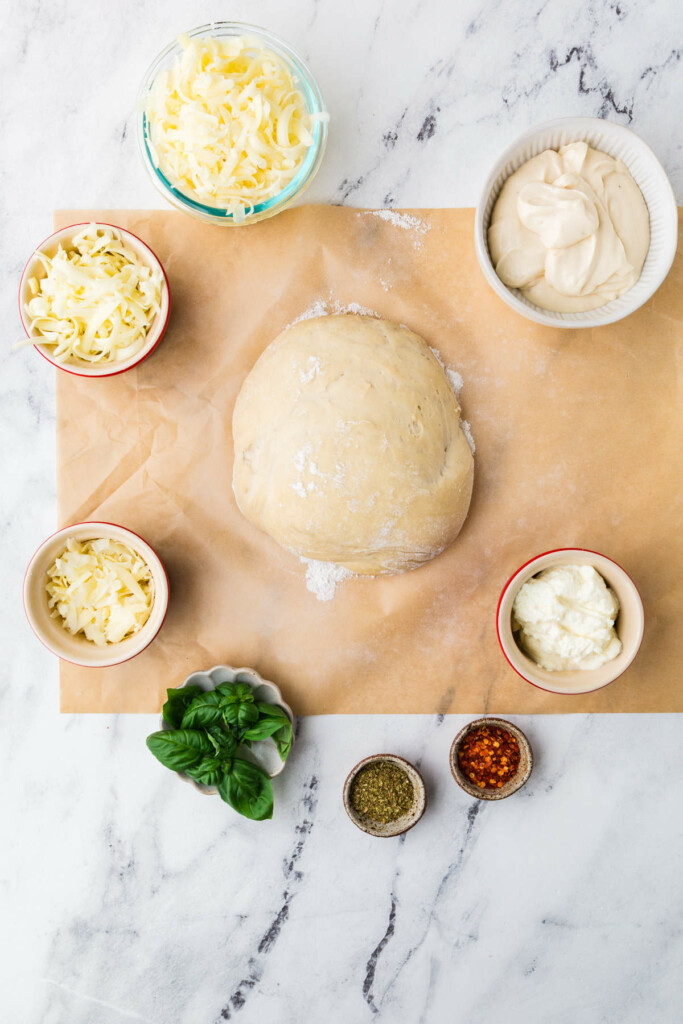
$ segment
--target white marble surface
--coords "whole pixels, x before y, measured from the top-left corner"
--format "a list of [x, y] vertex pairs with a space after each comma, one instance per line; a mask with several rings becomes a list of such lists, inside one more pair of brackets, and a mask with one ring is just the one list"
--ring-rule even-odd
[[[53, 380], [50, 368], [33, 353], [9, 351], [21, 332], [14, 299], [19, 275], [30, 248], [50, 231], [53, 207], [159, 205], [137, 157], [131, 116], [139, 79], [153, 56], [177, 31], [226, 15], [270, 26], [304, 52], [317, 73], [332, 115], [329, 151], [309, 199], [373, 206], [472, 205], [490, 161], [519, 131], [536, 122], [562, 114], [600, 114], [631, 125], [654, 146], [682, 201], [683, 15], [679, 0], [581, 0], [466, 0], [348, 0], [238, 0], [230, 5], [179, 0], [28, 2], [5, 8], [1, 46], [2, 303], [6, 338], [1, 359], [3, 470], [0, 527], [11, 587], [3, 597], [2, 636], [6, 668], [0, 688], [0, 751], [3, 827], [0, 842], [0, 1019], [11, 1024], [211, 1024], [225, 1020], [288, 1022], [474, 1024], [678, 1024], [683, 1018], [681, 730], [678, 716], [562, 716], [518, 719], [537, 751], [537, 765], [528, 787], [499, 806], [466, 799], [448, 777], [447, 748], [465, 716], [306, 719], [289, 769], [276, 784], [276, 816], [270, 824], [243, 823], [216, 799], [203, 799], [152, 761], [143, 744], [153, 717], [58, 716], [56, 664], [31, 636], [20, 606], [20, 582], [31, 551], [55, 525]], [[387, 747], [422, 764], [429, 791], [429, 813], [405, 840], [372, 840], [355, 830], [343, 813], [339, 794], [346, 771], [358, 757]]]

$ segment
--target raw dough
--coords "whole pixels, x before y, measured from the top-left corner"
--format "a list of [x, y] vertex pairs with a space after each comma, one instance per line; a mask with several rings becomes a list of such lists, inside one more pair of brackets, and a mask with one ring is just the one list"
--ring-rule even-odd
[[235, 453], [233, 488], [242, 513], [287, 549], [300, 556], [339, 564], [358, 574], [396, 573], [417, 567], [439, 553], [457, 537], [467, 515], [473, 482], [473, 456], [460, 424], [460, 408], [441, 365], [423, 340], [404, 326], [371, 317], [338, 314], [304, 320], [285, 330], [267, 347], [242, 385], [232, 418]]

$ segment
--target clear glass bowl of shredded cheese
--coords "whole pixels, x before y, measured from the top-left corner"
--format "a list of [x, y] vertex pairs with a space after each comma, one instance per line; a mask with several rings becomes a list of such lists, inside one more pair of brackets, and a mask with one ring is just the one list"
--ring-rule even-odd
[[149, 68], [141, 88], [138, 103], [138, 139], [143, 160], [154, 185], [173, 206], [207, 222], [228, 225], [250, 224], [275, 215], [296, 200], [310, 183], [320, 166], [326, 145], [328, 117], [320, 90], [306, 62], [286, 43], [268, 31], [246, 23], [217, 22], [188, 31], [164, 49]]

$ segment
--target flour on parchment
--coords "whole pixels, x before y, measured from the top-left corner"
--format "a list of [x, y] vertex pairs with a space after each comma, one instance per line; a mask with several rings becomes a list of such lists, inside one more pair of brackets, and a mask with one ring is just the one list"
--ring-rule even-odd
[[349, 570], [335, 563], [312, 560], [301, 556], [300, 560], [306, 567], [306, 587], [311, 592], [321, 601], [329, 601], [334, 597], [337, 584], [353, 576]]
[[391, 209], [381, 209], [379, 210], [366, 211], [368, 215], [378, 218], [402, 230], [411, 232], [414, 237], [413, 239], [414, 249], [421, 249], [424, 243], [423, 237], [430, 229], [431, 225], [416, 216]]

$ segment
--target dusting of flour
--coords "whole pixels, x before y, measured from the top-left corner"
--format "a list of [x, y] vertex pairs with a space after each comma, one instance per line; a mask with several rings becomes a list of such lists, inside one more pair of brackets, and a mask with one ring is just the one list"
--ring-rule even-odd
[[337, 584], [353, 576], [349, 570], [335, 563], [313, 560], [301, 556], [300, 560], [306, 567], [306, 587], [311, 592], [321, 601], [329, 601], [334, 597]]
[[379, 318], [379, 314], [375, 311], [358, 303], [350, 303], [345, 305], [336, 300], [317, 300], [287, 326], [289, 328], [300, 322], [305, 320], [329, 315], [348, 314], [354, 314], [364, 316], [371, 316], [375, 318]]
[[461, 426], [465, 435], [467, 441], [473, 454], [474, 454], [476, 450], [476, 446], [472, 435], [470, 423], [465, 420], [461, 420]]
[[[443, 369], [454, 393], [459, 402], [461, 392], [464, 382], [460, 373], [446, 366], [438, 350], [432, 347], [429, 348]], [[474, 455], [476, 448], [472, 434], [470, 424], [467, 420], [461, 419], [461, 427], [471, 450]]]
[[414, 246], [417, 250], [423, 246], [423, 240], [420, 236], [424, 236], [431, 226], [424, 221], [412, 215], [391, 209], [382, 209], [378, 210], [368, 211], [369, 215], [383, 220], [405, 231], [410, 231], [414, 233]]

